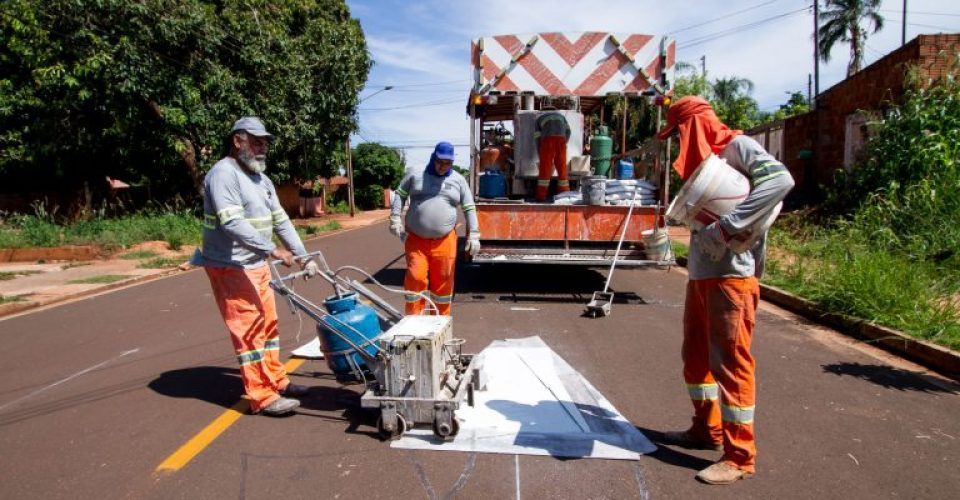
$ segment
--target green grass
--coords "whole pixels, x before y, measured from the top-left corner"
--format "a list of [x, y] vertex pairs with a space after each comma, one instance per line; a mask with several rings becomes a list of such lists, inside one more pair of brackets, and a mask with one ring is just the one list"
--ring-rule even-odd
[[31, 270], [24, 270], [22, 271], [6, 271], [0, 272], [0, 281], [5, 281], [12, 280], [18, 277], [39, 274], [43, 271]]
[[126, 253], [120, 255], [119, 258], [127, 260], [131, 260], [146, 259], [156, 257], [160, 254], [153, 251], [147, 250], [139, 250]]
[[108, 274], [104, 275], [99, 275], [72, 280], [67, 283], [71, 284], [108, 284], [127, 279], [131, 276], [123, 275], [117, 275]]
[[116, 218], [98, 217], [65, 224], [56, 223], [51, 216], [44, 213], [37, 215], [17, 215], [7, 218], [0, 226], [0, 248], [49, 247], [68, 245], [96, 245], [107, 249], [122, 248], [146, 241], [160, 240], [166, 241], [171, 249], [177, 249], [186, 244], [199, 244], [201, 237], [201, 221], [189, 211], [169, 212], [148, 212]]
[[142, 261], [137, 266], [138, 268], [149, 269], [159, 269], [176, 267], [188, 260], [188, 257], [184, 256], [177, 256], [175, 257], [158, 257]]
[[812, 301], [829, 312], [849, 315], [902, 331], [915, 337], [960, 350], [960, 311], [951, 301], [960, 291], [960, 277], [951, 262], [913, 258], [910, 254], [893, 252], [861, 240], [846, 227], [825, 228], [799, 225], [794, 221], [793, 232], [773, 229], [764, 281]]
[[10, 296], [0, 295], [0, 304], [3, 304], [19, 302], [25, 301], [23, 297], [19, 295], [12, 295]]
[[305, 226], [305, 231], [307, 235], [312, 235], [337, 230], [341, 228], [341, 224], [337, 221], [328, 221], [320, 225], [315, 226], [311, 225], [309, 226]]

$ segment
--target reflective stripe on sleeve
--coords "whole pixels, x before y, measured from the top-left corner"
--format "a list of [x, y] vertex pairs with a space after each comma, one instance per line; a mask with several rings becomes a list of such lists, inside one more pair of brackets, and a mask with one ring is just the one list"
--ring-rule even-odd
[[279, 209], [271, 212], [271, 214], [273, 225], [278, 225], [290, 219], [287, 214], [283, 209]]
[[217, 212], [217, 217], [221, 224], [225, 224], [229, 221], [242, 218], [244, 214], [244, 209], [239, 206], [229, 206], [222, 209]]
[[399, 188], [395, 190], [396, 195], [402, 198], [406, 198], [408, 197], [408, 193], [404, 190], [400, 188]]
[[707, 384], [687, 384], [688, 393], [691, 399], [695, 401], [714, 400], [718, 399], [719, 395], [719, 389], [717, 383], [711, 383]]
[[754, 419], [754, 406], [748, 407], [738, 407], [721, 404], [721, 416], [723, 421], [740, 425], [752, 424]]
[[271, 350], [276, 351], [280, 349], [280, 344], [279, 337], [270, 339], [266, 339], [264, 346], [264, 350]]
[[756, 166], [751, 169], [751, 182], [754, 187], [770, 179], [789, 173], [788, 169], [781, 163], [776, 161], [765, 161]]
[[465, 212], [474, 211], [476, 208], [474, 204], [465, 204], [463, 205], [462, 206], [462, 210]]

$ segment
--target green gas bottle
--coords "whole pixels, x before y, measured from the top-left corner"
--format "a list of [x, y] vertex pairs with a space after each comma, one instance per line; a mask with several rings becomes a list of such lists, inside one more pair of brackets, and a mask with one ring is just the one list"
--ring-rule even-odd
[[606, 126], [600, 125], [595, 135], [590, 138], [591, 162], [591, 168], [595, 175], [609, 177], [610, 170], [613, 141], [608, 135], [608, 130]]

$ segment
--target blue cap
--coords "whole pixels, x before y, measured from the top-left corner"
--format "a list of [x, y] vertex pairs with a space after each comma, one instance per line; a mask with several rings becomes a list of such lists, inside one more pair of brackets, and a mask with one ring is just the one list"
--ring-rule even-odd
[[244, 131], [255, 136], [272, 138], [272, 135], [266, 130], [264, 125], [259, 118], [251, 116], [242, 117], [235, 122], [230, 132]]
[[437, 159], [448, 160], [454, 160], [455, 158], [453, 145], [448, 142], [439, 142], [436, 146], [434, 151], [434, 155]]

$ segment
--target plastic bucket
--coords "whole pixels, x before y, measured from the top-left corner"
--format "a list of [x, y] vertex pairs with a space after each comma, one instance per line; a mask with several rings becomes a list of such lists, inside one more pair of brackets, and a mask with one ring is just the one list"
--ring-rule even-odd
[[750, 191], [750, 183], [747, 178], [716, 155], [711, 154], [703, 161], [684, 184], [668, 208], [666, 217], [676, 222], [687, 225], [693, 229], [699, 229], [732, 211], [734, 207], [747, 197]]
[[665, 230], [652, 229], [646, 230], [641, 233], [646, 259], [654, 261], [663, 261], [668, 259], [670, 255], [671, 249], [669, 238]]
[[616, 174], [617, 179], [634, 179], [634, 166], [632, 162], [624, 160], [620, 160], [617, 165]]
[[581, 190], [584, 202], [588, 205], [605, 205], [605, 197], [606, 177], [599, 175], [583, 177], [581, 181]]

